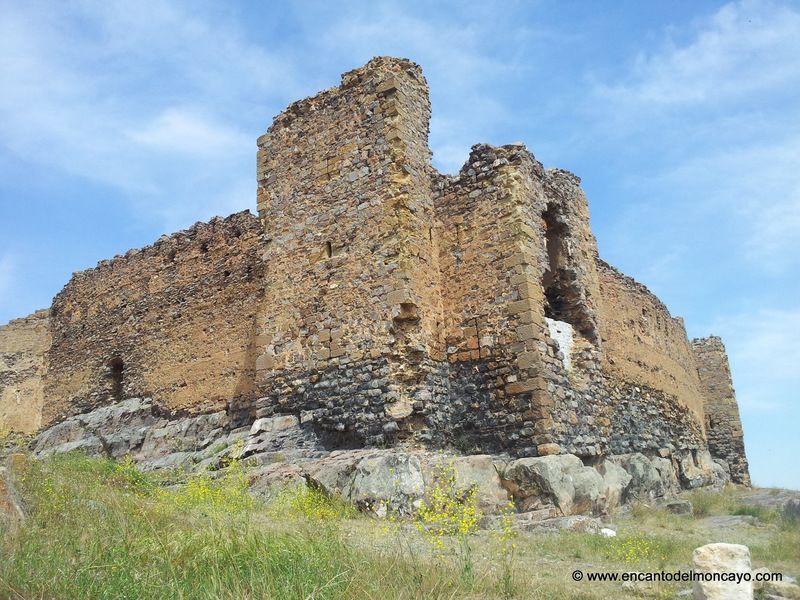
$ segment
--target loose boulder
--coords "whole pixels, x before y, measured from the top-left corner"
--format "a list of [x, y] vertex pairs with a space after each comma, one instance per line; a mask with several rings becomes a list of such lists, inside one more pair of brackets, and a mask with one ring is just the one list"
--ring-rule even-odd
[[604, 481], [601, 475], [594, 469], [590, 467], [583, 467], [567, 474], [571, 477], [574, 489], [573, 504], [572, 510], [574, 514], [605, 514], [608, 508], [606, 498], [603, 492], [604, 485]]
[[410, 514], [418, 506], [425, 493], [425, 485], [420, 462], [417, 456], [404, 453], [391, 453], [364, 458], [356, 466], [350, 487], [349, 500], [362, 510], [372, 511], [380, 517], [391, 511], [398, 514]]
[[603, 481], [602, 486], [602, 491], [605, 496], [608, 510], [612, 510], [620, 506], [623, 502], [624, 495], [632, 479], [631, 475], [618, 464], [612, 461], [604, 461], [595, 467], [602, 477]]
[[666, 503], [665, 506], [666, 510], [674, 514], [683, 515], [689, 515], [693, 514], [693, 506], [691, 502], [687, 500], [674, 500]]
[[710, 485], [717, 483], [722, 483], [718, 480], [722, 475], [723, 471], [721, 467], [712, 460], [708, 451], [701, 450], [694, 452], [686, 452], [679, 458], [680, 477], [683, 487], [689, 489], [693, 489]]
[[410, 514], [418, 506], [425, 493], [425, 483], [419, 458], [415, 455], [401, 452], [369, 451], [352, 451], [332, 454], [328, 457], [308, 463], [303, 466], [304, 475], [309, 484], [330, 495], [336, 495], [356, 505], [360, 509], [383, 517], [389, 511], [400, 514]]
[[[695, 600], [753, 600], [753, 588], [752, 581], [742, 578], [737, 581], [736, 574], [745, 576], [751, 574], [751, 563], [749, 549], [742, 545], [722, 543], [713, 543], [695, 549], [693, 555], [694, 570], [703, 580], [694, 581], [693, 591]], [[714, 580], [715, 574], [732, 580]]]
[[677, 494], [680, 490], [680, 484], [676, 470], [671, 459], [663, 457], [650, 457], [651, 463], [658, 473], [664, 488], [664, 495]]

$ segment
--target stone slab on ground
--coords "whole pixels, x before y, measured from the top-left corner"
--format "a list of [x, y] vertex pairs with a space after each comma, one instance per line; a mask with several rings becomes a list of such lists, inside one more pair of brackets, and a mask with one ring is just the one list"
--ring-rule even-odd
[[17, 492], [10, 472], [4, 467], [0, 467], [0, 518], [19, 520], [24, 520], [26, 516], [24, 507], [21, 498]]
[[[702, 574], [731, 573], [751, 574], [751, 562], [749, 548], [743, 545], [722, 543], [712, 543], [695, 549], [693, 555], [694, 572]], [[752, 581], [741, 580], [740, 582], [730, 581], [695, 581], [693, 588], [695, 600], [753, 600], [753, 586]]]

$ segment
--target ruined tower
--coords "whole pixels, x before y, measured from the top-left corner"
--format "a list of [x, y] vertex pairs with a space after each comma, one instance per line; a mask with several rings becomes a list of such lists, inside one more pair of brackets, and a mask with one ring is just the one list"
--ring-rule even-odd
[[692, 344], [695, 355], [697, 367], [704, 391], [704, 412], [707, 444], [712, 455], [726, 461], [730, 468], [732, 480], [749, 486], [750, 482], [748, 465], [744, 447], [743, 434], [739, 412], [734, 390], [726, 351], [721, 339], [715, 336], [693, 339]]

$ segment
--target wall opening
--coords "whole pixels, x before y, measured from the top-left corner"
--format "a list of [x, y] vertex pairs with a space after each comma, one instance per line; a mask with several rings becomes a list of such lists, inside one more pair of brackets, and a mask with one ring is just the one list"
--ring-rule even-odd
[[108, 375], [110, 382], [110, 392], [112, 399], [116, 402], [123, 400], [124, 388], [124, 361], [119, 357], [113, 357], [108, 364]]
[[547, 262], [541, 279], [545, 297], [544, 304], [545, 316], [554, 320], [568, 323], [585, 338], [594, 341], [596, 337], [595, 326], [584, 301], [584, 297], [573, 262], [570, 243], [570, 231], [565, 221], [555, 205], [549, 205], [542, 216], [544, 222]]
[[552, 319], [569, 323], [574, 325], [569, 307], [568, 295], [565, 290], [563, 269], [566, 265], [566, 259], [564, 251], [564, 239], [567, 234], [567, 228], [565, 224], [559, 221], [553, 206], [549, 206], [543, 215], [546, 237], [547, 264], [543, 276], [542, 283], [545, 295], [545, 316]]
[[331, 242], [327, 241], [326, 243], [325, 241], [325, 246], [324, 251], [325, 249], [325, 255], [327, 258], [331, 258], [333, 253], [332, 245]]

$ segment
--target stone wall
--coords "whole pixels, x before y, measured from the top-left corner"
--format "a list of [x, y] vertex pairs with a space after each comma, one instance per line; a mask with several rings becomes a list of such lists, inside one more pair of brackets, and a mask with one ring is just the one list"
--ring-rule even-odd
[[158, 240], [155, 244], [100, 263], [96, 268], [76, 274], [54, 300], [51, 311], [52, 345], [47, 355], [48, 373], [45, 389], [47, 401], [43, 411], [44, 424], [110, 401], [135, 396], [151, 396], [168, 411], [202, 411], [223, 408], [229, 400], [254, 395], [254, 343], [255, 315], [263, 294], [262, 236], [257, 217], [245, 212], [199, 224], [189, 229]]
[[745, 453], [742, 427], [726, 351], [721, 339], [715, 336], [698, 338], [691, 341], [704, 394], [704, 409], [706, 432], [708, 447], [713, 457], [725, 460], [730, 465], [732, 481], [749, 485], [750, 481], [748, 465]]
[[600, 285], [599, 319], [603, 350], [602, 357], [602, 369], [616, 379], [659, 390], [674, 396], [693, 413], [698, 422], [703, 423], [703, 396], [694, 361], [695, 357], [687, 337], [682, 319], [672, 317], [664, 304], [644, 286], [624, 275], [603, 261], [597, 260]]
[[477, 451], [494, 451], [521, 447], [525, 453], [536, 454], [538, 443], [546, 443], [535, 432], [535, 421], [548, 416], [534, 406], [533, 395], [543, 389], [535, 342], [541, 331], [541, 320], [532, 308], [541, 304], [537, 265], [530, 255], [538, 242], [538, 231], [533, 229], [534, 204], [542, 205], [541, 166], [523, 146], [497, 147], [478, 145], [473, 148], [469, 159], [456, 177], [433, 176], [436, 211], [436, 222], [433, 235], [438, 247], [444, 311], [442, 325], [450, 382], [449, 406], [452, 435], [459, 446]]
[[40, 427], [43, 401], [43, 388], [45, 361], [45, 354], [50, 345], [49, 314], [48, 310], [41, 310], [27, 317], [14, 320], [0, 327], [0, 432], [9, 430], [29, 433], [35, 431]]

